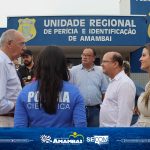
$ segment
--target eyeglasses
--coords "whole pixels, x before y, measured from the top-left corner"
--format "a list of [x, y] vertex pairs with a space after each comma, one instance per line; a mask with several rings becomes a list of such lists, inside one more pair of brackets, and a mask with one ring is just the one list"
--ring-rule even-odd
[[93, 58], [93, 55], [83, 54], [81, 54], [81, 57], [91, 57], [92, 56]]
[[26, 46], [26, 43], [25, 42], [24, 42], [17, 43], [21, 46]]
[[25, 42], [18, 42], [20, 43], [15, 43], [22, 47], [26, 46]]
[[22, 46], [20, 47], [25, 47], [26, 45], [26, 43], [24, 42], [17, 42], [13, 40], [11, 41], [13, 42], [17, 45]]
[[113, 61], [104, 60], [103, 59], [102, 64], [111, 62], [115, 62]]

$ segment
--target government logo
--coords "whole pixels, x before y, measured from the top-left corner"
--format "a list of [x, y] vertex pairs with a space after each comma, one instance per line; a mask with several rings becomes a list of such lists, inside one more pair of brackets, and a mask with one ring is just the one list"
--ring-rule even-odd
[[26, 19], [20, 19], [18, 20], [19, 24], [18, 31], [22, 32], [25, 38], [26, 38], [26, 42], [32, 39], [36, 36], [36, 32], [35, 25], [36, 20], [34, 19], [24, 18]]
[[42, 143], [53, 144], [64, 144], [62, 145], [66, 144], [69, 145], [67, 144], [71, 145], [69, 144], [74, 145], [76, 145], [77, 143], [77, 145], [85, 143], [84, 142], [84, 136], [81, 134], [76, 133], [78, 132], [74, 132], [67, 137], [52, 138], [50, 137], [52, 136], [46, 135], [41, 135], [40, 138]]

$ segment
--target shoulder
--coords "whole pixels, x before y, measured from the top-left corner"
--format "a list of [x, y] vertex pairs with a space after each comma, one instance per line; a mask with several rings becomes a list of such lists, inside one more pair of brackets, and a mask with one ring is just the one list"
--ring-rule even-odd
[[94, 70], [96, 75], [102, 80], [107, 80], [108, 82], [108, 76], [106, 76], [103, 72], [103, 70], [101, 66], [94, 66]]
[[3, 58], [3, 56], [0, 52], [0, 64], [2, 65], [6, 64], [6, 60], [4, 56]]
[[10, 65], [5, 61], [6, 60], [2, 58], [2, 60], [0, 57], [0, 70], [2, 70], [1, 73], [5, 73], [3, 72], [7, 73], [6, 72], [8, 73], [10, 69], [8, 68], [12, 65]]
[[103, 74], [103, 71], [101, 66], [98, 66], [94, 65], [94, 69], [97, 73], [102, 74]]
[[18, 71], [20, 71], [26, 69], [26, 66], [25, 65], [21, 65]]
[[37, 91], [37, 87], [38, 81], [32, 81], [32, 82], [23, 87], [22, 92], [21, 90], [21, 94], [26, 94], [31, 91]]
[[71, 72], [76, 70], [80, 70], [82, 68], [82, 64], [78, 64], [80, 65], [73, 66], [70, 70]]
[[5, 63], [4, 58], [3, 60], [0, 56], [0, 67], [4, 66]]
[[79, 93], [79, 90], [77, 86], [69, 82], [65, 81], [63, 83], [63, 89], [64, 91], [68, 91], [70, 94]]
[[74, 66], [69, 70], [70, 74], [70, 77], [73, 78], [74, 77], [81, 72], [82, 68], [82, 64], [76, 66]]
[[66, 82], [64, 82], [63, 89], [61, 90], [65, 93], [68, 93], [69, 96], [71, 101], [74, 100], [72, 101], [76, 100], [74, 101], [78, 100], [83, 99], [83, 98], [77, 86], [73, 84]]
[[0, 63], [4, 62], [4, 58], [0, 56]]
[[136, 89], [134, 82], [133, 83], [132, 79], [130, 79], [127, 75], [123, 75], [120, 81], [119, 81], [121, 85], [121, 86], [134, 87], [132, 88]]

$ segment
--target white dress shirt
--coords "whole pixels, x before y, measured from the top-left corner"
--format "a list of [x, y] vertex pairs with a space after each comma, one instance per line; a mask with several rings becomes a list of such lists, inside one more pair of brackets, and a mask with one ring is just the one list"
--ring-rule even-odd
[[4, 52], [0, 50], [0, 114], [5, 114], [9, 112], [14, 107], [17, 97], [19, 93], [22, 88], [21, 87], [20, 81], [18, 77], [17, 72], [16, 72], [14, 64], [10, 59]]
[[114, 79], [113, 78], [109, 84], [109, 85], [105, 94], [105, 97], [101, 106], [100, 115], [100, 127], [126, 127], [130, 126], [131, 120], [132, 120], [133, 110], [135, 102], [135, 98], [136, 90], [135, 86], [133, 82], [124, 72], [125, 71], [122, 71], [116, 75]]

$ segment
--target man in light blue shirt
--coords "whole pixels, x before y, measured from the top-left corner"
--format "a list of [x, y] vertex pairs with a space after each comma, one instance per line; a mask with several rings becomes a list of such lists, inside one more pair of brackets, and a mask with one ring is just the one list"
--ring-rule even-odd
[[100, 106], [102, 102], [104, 95], [108, 85], [108, 82], [106, 77], [99, 66], [95, 66], [94, 63], [96, 55], [96, 53], [94, 49], [90, 48], [85, 48], [81, 56], [82, 60], [82, 64], [75, 66], [70, 70], [71, 76], [70, 82], [76, 84], [85, 100], [86, 111], [88, 127], [98, 127], [99, 125], [99, 114]]
[[0, 44], [1, 48], [0, 46], [0, 127], [9, 127], [13, 126], [13, 112], [15, 108], [15, 105], [16, 99], [21, 89], [21, 86], [20, 81], [16, 72], [13, 60], [19, 57], [25, 47], [25, 39], [23, 35], [19, 32], [16, 30], [11, 29], [4, 32], [1, 37]]

